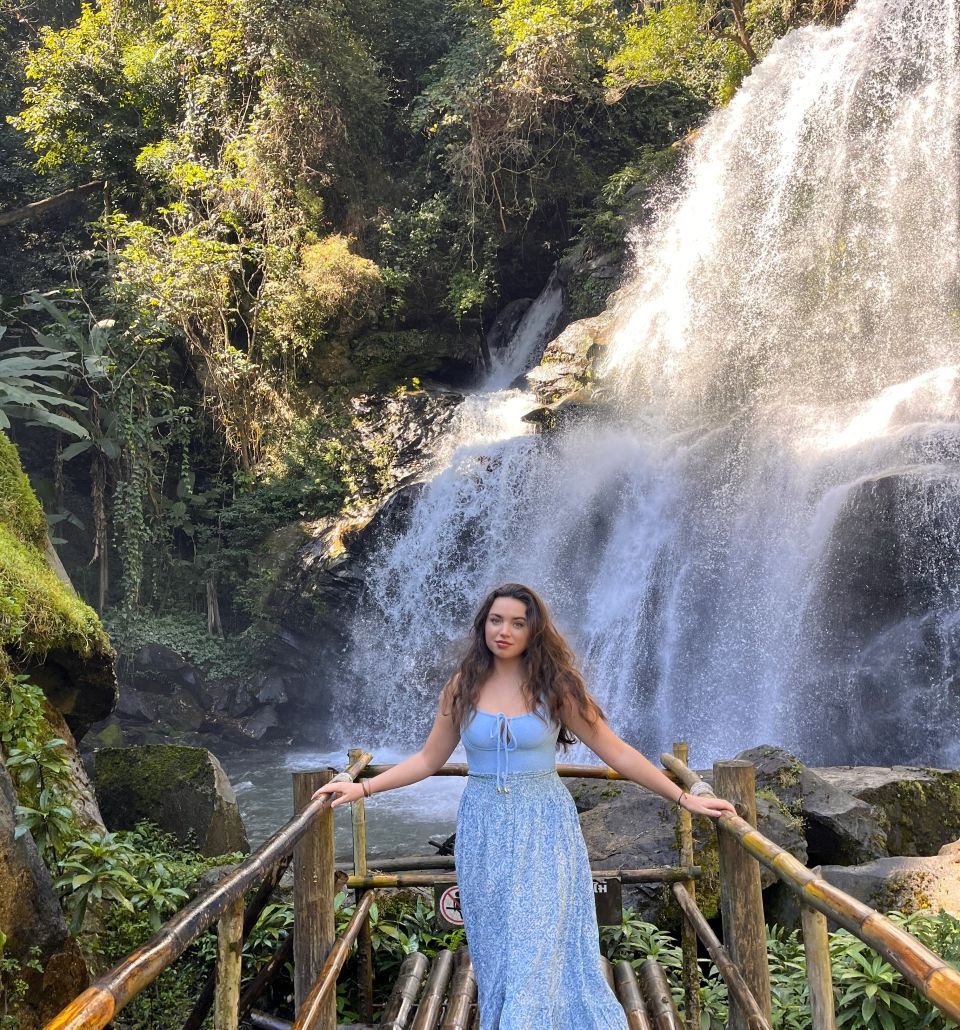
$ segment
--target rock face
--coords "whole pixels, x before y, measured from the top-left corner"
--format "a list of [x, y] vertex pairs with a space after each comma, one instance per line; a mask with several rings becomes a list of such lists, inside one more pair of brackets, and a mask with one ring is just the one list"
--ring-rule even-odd
[[[568, 785], [581, 814], [581, 826], [593, 867], [600, 869], [633, 868], [678, 864], [675, 808], [654, 795], [630, 782], [585, 780], [569, 780]], [[709, 918], [718, 913], [718, 860], [715, 830], [710, 820], [694, 819], [695, 861], [702, 867], [703, 875], [697, 886], [698, 903]], [[758, 801], [758, 821], [761, 832], [805, 863], [807, 854], [800, 823], [775, 800], [760, 797]], [[676, 913], [668, 893], [661, 885], [640, 885], [625, 891], [625, 895], [645, 918], [658, 923], [675, 921]], [[764, 887], [774, 883], [773, 874], [765, 874]]]
[[960, 621], [956, 617], [960, 575], [960, 476], [948, 443], [931, 442], [930, 447], [943, 447], [942, 464], [895, 468], [857, 483], [849, 493], [835, 522], [821, 566], [823, 609], [819, 614], [819, 636], [814, 642], [822, 660], [811, 672], [811, 687], [823, 700], [825, 718], [838, 726], [832, 738], [845, 743], [842, 750], [831, 754], [829, 740], [816, 742], [826, 764], [891, 762], [904, 754], [929, 754], [948, 750], [960, 734]]
[[109, 830], [130, 829], [140, 820], [150, 820], [185, 844], [194, 843], [202, 853], [209, 856], [248, 850], [248, 842], [232, 787], [218, 760], [203, 748], [168, 745], [147, 745], [138, 747], [101, 749], [95, 756], [94, 781], [104, 820]]
[[17, 1013], [21, 1030], [34, 1030], [45, 1023], [87, 986], [87, 971], [76, 944], [68, 934], [50, 876], [37, 851], [31, 836], [26, 834], [15, 840], [15, 816], [16, 796], [6, 768], [0, 762], [0, 929], [7, 936], [6, 956], [22, 961], [29, 959], [32, 947], [38, 949], [43, 972], [27, 971], [25, 978], [30, 986], [22, 1011]]
[[0, 433], [0, 589], [7, 600], [0, 626], [0, 677], [11, 671], [27, 674], [45, 693], [52, 705], [62, 714], [78, 741], [93, 722], [103, 719], [112, 711], [117, 699], [114, 657], [108, 638], [96, 614], [78, 598], [68, 583], [64, 583], [48, 559], [49, 543], [45, 515], [20, 466], [17, 450], [4, 434]]
[[892, 768], [874, 767], [833, 767], [818, 769], [817, 773], [831, 785], [873, 806], [878, 821], [885, 833], [888, 853], [895, 856], [935, 856], [942, 847], [960, 837], [960, 771], [929, 769], [897, 766]]
[[878, 910], [896, 910], [906, 912], [942, 909], [953, 915], [960, 915], [960, 853], [929, 857], [893, 857], [878, 859], [866, 864], [851, 866], [822, 866], [823, 876], [832, 884]]
[[826, 862], [859, 862], [886, 855], [887, 843], [883, 824], [877, 817], [870, 804], [835, 786], [801, 763], [788, 752], [768, 744], [739, 753], [736, 758], [752, 762], [756, 766], [758, 794], [776, 798], [787, 809], [803, 821], [810, 863], [814, 865]]

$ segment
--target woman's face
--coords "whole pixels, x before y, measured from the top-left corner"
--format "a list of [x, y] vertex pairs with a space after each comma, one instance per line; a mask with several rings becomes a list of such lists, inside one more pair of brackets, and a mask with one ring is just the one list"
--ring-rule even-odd
[[508, 597], [500, 597], [494, 601], [488, 613], [485, 624], [485, 641], [488, 648], [494, 656], [505, 659], [517, 658], [525, 652], [530, 633], [525, 604], [517, 599]]

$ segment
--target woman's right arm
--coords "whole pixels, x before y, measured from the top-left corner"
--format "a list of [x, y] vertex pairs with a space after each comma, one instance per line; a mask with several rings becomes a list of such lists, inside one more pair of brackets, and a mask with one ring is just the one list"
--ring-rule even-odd
[[[456, 747], [459, 740], [459, 732], [453, 723], [451, 707], [448, 700], [449, 691], [446, 687], [442, 694], [433, 726], [421, 750], [398, 763], [389, 769], [365, 781], [366, 785], [366, 796], [416, 783], [434, 774], [445, 764]], [[364, 795], [362, 784], [358, 782], [328, 783], [313, 794], [314, 799], [325, 794], [339, 795], [332, 801], [331, 808], [357, 800]]]

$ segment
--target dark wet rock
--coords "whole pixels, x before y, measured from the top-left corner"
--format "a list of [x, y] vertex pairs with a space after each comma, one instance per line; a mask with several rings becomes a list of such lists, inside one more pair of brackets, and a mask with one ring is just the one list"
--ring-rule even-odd
[[105, 823], [110, 830], [132, 829], [138, 821], [147, 819], [173, 835], [183, 844], [194, 843], [205, 856], [248, 850], [248, 842], [232, 787], [218, 760], [204, 748], [157, 744], [125, 748], [101, 749], [95, 756], [94, 783]]
[[532, 298], [519, 298], [507, 304], [497, 315], [486, 333], [486, 340], [489, 350], [494, 353], [506, 347], [511, 340], [526, 312], [533, 302]]
[[144, 645], [137, 653], [125, 678], [128, 685], [140, 690], [152, 693], [173, 694], [186, 691], [199, 698], [205, 687], [205, 678], [202, 672], [188, 660], [171, 648], [155, 642]]
[[75, 739], [79, 742], [91, 726], [110, 715], [117, 702], [118, 690], [112, 649], [95, 650], [86, 655], [68, 648], [54, 648], [41, 657], [28, 657], [19, 667], [34, 683], [42, 688], [49, 701], [64, 717]]
[[825, 764], [891, 764], [905, 754], [933, 754], [949, 750], [960, 736], [960, 621], [953, 617], [960, 588], [960, 477], [956, 470], [956, 455], [943, 444], [931, 439], [926, 448], [944, 448], [943, 464], [896, 468], [858, 482], [848, 493], [834, 522], [829, 544], [819, 567], [817, 624], [810, 626], [812, 652], [822, 656], [809, 670], [805, 693], [822, 709], [823, 723], [833, 726], [832, 734], [809, 742]]
[[280, 724], [276, 709], [271, 706], [263, 706], [254, 714], [239, 720], [240, 729], [250, 741], [256, 742], [277, 737]]
[[924, 910], [936, 912], [942, 909], [953, 915], [960, 915], [960, 854], [948, 854], [941, 856], [900, 856], [877, 859], [869, 863], [850, 866], [828, 865], [823, 867], [822, 874], [828, 882], [865, 903], [882, 911], [896, 910], [909, 913]]
[[752, 762], [756, 768], [758, 797], [765, 795], [775, 799], [803, 822], [811, 865], [826, 862], [859, 862], [886, 855], [886, 839], [883, 827], [869, 804], [832, 785], [785, 750], [767, 744], [740, 753], [736, 758]]
[[[581, 825], [593, 867], [600, 869], [633, 868], [678, 864], [675, 807], [633, 783], [616, 781], [571, 780], [566, 782], [581, 814]], [[718, 858], [715, 828], [710, 820], [694, 818], [695, 862], [702, 867], [703, 877], [697, 886], [698, 903], [710, 919], [718, 913]], [[800, 821], [775, 799], [760, 797], [758, 801], [758, 820], [760, 831], [803, 862], [808, 858]], [[625, 892], [645, 918], [659, 923], [676, 921], [677, 913], [669, 893], [660, 885], [640, 885]], [[767, 888], [775, 882], [773, 875], [764, 871], [763, 884]]]
[[87, 971], [76, 944], [68, 933], [50, 875], [38, 853], [32, 837], [29, 832], [15, 839], [17, 800], [13, 785], [4, 765], [0, 762], [0, 928], [7, 938], [4, 953], [6, 957], [22, 961], [30, 957], [31, 948], [38, 947], [42, 972], [27, 972], [28, 993], [17, 1015], [22, 1030], [32, 1030], [44, 1024], [88, 985]]
[[897, 766], [891, 768], [881, 767], [830, 767], [815, 770], [819, 775], [833, 786], [873, 806], [875, 814], [886, 835], [888, 854], [895, 856], [929, 856], [938, 854], [944, 846], [960, 837], [960, 771]]

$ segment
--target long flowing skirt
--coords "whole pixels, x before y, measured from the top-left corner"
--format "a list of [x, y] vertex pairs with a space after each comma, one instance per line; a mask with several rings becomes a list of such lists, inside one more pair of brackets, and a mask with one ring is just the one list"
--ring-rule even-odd
[[606, 981], [601, 968], [593, 890], [588, 857], [573, 799], [555, 772], [509, 775], [509, 793], [497, 793], [494, 777], [471, 774], [459, 806], [455, 858], [466, 935], [478, 983], [481, 1030], [627, 1030], [626, 1016]]

